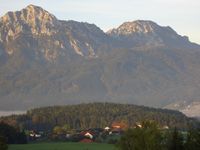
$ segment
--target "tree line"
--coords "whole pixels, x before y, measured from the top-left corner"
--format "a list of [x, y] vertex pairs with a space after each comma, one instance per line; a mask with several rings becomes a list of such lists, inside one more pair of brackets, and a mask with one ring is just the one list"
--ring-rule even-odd
[[8, 147], [7, 144], [25, 144], [27, 143], [27, 139], [26, 135], [24, 131], [20, 131], [20, 129], [16, 127], [14, 127], [2, 122], [0, 122], [0, 150], [7, 150]]
[[133, 105], [127, 104], [103, 103], [92, 103], [88, 104], [71, 105], [63, 106], [56, 106], [39, 108], [28, 110], [25, 115], [14, 115], [7, 117], [2, 117], [0, 120], [13, 124], [17, 125], [21, 128], [29, 130], [48, 131], [52, 131], [54, 127], [58, 126], [62, 126], [67, 124], [69, 129], [78, 129], [99, 128], [103, 128], [107, 126], [111, 126], [113, 122], [122, 122], [130, 128], [134, 126], [136, 122], [139, 122], [143, 120], [152, 120], [156, 122], [161, 126], [169, 126], [170, 128], [177, 127], [183, 129], [187, 128], [188, 124], [197, 125], [197, 121], [194, 120], [187, 117], [181, 113], [177, 111], [163, 109], [159, 109]]
[[159, 130], [159, 129], [156, 123], [154, 122], [144, 121], [146, 122], [143, 122], [141, 127], [131, 128], [133, 129], [128, 129], [121, 138], [117, 144], [118, 149], [121, 150], [199, 150], [200, 146], [200, 128], [191, 128], [186, 132], [184, 133], [176, 128], [172, 130], [167, 130], [163, 131]]

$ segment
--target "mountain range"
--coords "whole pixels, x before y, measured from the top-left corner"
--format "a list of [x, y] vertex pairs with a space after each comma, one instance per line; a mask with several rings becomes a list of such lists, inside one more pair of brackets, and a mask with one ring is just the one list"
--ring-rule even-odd
[[152, 21], [138, 20], [124, 23], [118, 27], [105, 32], [95, 25], [83, 22], [69, 21], [60, 20], [47, 11], [38, 6], [30, 5], [19, 11], [13, 12], [9, 12], [0, 18], [0, 110], [25, 110], [29, 108], [54, 105], [72, 104], [94, 102], [106, 102], [127, 103], [157, 107], [167, 107], [182, 103], [192, 104], [200, 102], [200, 80], [199, 76], [200, 72], [200, 45], [190, 42], [188, 37], [180, 35], [169, 26], [161, 26]]

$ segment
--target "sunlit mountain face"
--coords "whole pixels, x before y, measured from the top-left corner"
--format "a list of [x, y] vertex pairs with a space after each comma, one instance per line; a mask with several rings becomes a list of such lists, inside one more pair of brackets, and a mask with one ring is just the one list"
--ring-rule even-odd
[[188, 37], [180, 35], [170, 27], [163, 27], [151, 21], [139, 20], [124, 23], [118, 27], [105, 32], [95, 25], [81, 22], [59, 20], [52, 14], [38, 6], [30, 5], [20, 11], [10, 12], [0, 18], [0, 105], [0, 109], [5, 110], [13, 109], [18, 110], [25, 110], [32, 107], [93, 102], [110, 102], [129, 103], [157, 107], [171, 106], [173, 104], [186, 101], [187, 104], [200, 102], [200, 80], [199, 76], [200, 72], [200, 46], [189, 41]]

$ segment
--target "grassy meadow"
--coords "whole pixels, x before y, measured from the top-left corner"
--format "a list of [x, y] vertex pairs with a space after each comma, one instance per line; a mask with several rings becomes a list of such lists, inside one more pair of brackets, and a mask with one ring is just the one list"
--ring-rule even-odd
[[19, 145], [21, 144], [15, 145], [16, 144], [9, 145], [9, 149], [7, 150], [116, 150], [116, 147], [114, 145], [108, 144], [89, 143], [68, 143], [60, 142], [58, 143], [43, 143], [29, 144], [25, 144]]

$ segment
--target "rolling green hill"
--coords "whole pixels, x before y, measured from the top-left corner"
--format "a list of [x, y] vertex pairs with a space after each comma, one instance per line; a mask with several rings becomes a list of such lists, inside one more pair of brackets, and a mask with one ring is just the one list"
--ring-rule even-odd
[[168, 126], [171, 128], [175, 127], [182, 128], [186, 128], [190, 125], [195, 125], [196, 121], [187, 117], [181, 113], [177, 111], [168, 110], [162, 109], [158, 109], [141, 106], [132, 105], [126, 104], [102, 103], [91, 103], [89, 104], [85, 104], [62, 106], [58, 106], [39, 108], [28, 110], [25, 115], [19, 115], [6, 117], [2, 117], [0, 120], [10, 123], [14, 123], [26, 129], [31, 130], [35, 129], [41, 131], [50, 131], [56, 126], [62, 126], [67, 124], [70, 129], [76, 129], [81, 130], [79, 129], [99, 128], [103, 128], [107, 126], [111, 126], [114, 123], [122, 123], [129, 127], [134, 127], [136, 123], [146, 120], [152, 120], [158, 123], [162, 129], [163, 126]]

